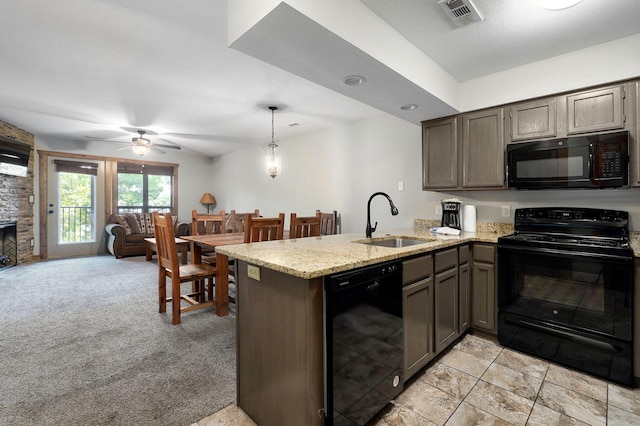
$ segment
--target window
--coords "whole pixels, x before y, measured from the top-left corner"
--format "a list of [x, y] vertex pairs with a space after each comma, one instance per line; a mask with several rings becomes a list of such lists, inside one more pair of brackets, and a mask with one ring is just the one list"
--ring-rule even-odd
[[54, 160], [55, 167], [58, 174], [58, 204], [59, 208], [58, 217], [58, 244], [93, 242], [96, 240], [95, 217], [95, 205], [96, 179], [98, 167], [96, 163], [62, 160]]
[[162, 213], [168, 212], [173, 214], [173, 167], [151, 166], [140, 164], [117, 162], [118, 178], [117, 209], [118, 213], [149, 213], [155, 211]]

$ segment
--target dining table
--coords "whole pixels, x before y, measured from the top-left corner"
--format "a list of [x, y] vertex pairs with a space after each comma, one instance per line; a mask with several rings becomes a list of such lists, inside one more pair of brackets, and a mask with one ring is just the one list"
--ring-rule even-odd
[[[180, 236], [181, 239], [189, 241], [192, 255], [192, 263], [201, 263], [202, 259], [202, 248], [214, 248], [224, 245], [244, 244], [244, 233], [221, 233], [219, 234], [210, 234], [186, 236]], [[215, 289], [215, 311], [217, 316], [224, 316], [228, 315], [229, 309], [229, 282], [228, 278], [229, 272], [229, 260], [228, 256], [216, 252], [216, 266], [218, 271], [216, 276]]]

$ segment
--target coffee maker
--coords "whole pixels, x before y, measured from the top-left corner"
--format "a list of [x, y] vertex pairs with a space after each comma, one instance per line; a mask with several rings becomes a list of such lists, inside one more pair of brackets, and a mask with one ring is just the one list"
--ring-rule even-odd
[[442, 219], [441, 226], [461, 230], [461, 217], [460, 213], [462, 201], [454, 198], [452, 199], [447, 199], [441, 200], [442, 208]]

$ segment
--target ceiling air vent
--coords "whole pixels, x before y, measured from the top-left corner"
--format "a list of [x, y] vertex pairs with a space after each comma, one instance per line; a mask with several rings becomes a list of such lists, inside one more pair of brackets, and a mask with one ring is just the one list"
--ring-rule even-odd
[[474, 22], [478, 22], [483, 20], [483, 18], [471, 0], [440, 0], [439, 3], [447, 15], [454, 23], [457, 27], [468, 25]]

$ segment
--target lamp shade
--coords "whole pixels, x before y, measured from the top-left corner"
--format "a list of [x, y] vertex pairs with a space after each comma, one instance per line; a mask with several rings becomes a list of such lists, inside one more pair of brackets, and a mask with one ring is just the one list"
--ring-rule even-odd
[[202, 197], [200, 201], [201, 204], [206, 204], [204, 205], [212, 204], [216, 204], [216, 201], [214, 196], [210, 193], [205, 193]]

